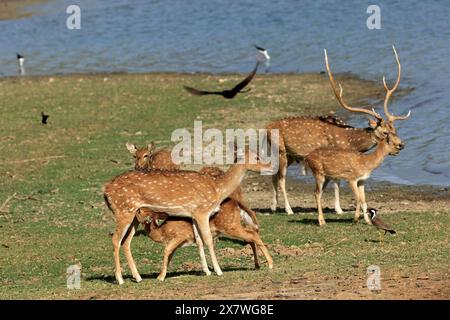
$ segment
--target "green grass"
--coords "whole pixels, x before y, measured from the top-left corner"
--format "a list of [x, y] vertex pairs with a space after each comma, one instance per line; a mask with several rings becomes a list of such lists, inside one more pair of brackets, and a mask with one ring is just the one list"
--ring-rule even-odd
[[[202, 119], [207, 127], [261, 127], [271, 119], [297, 114], [322, 114], [337, 108], [325, 77], [320, 75], [281, 75], [257, 76], [252, 85], [252, 91], [231, 101], [211, 97], [199, 98], [189, 96], [181, 88], [186, 84], [212, 88], [231, 85], [243, 75], [207, 75], [147, 74], [137, 75], [112, 74], [108, 75], [76, 75], [63, 77], [11, 78], [0, 80], [0, 106], [2, 113], [0, 120], [0, 204], [16, 192], [16, 197], [6, 204], [0, 214], [0, 298], [139, 298], [195, 298], [216, 288], [235, 287], [243, 283], [254, 286], [265, 281], [285, 281], [308, 272], [332, 277], [355, 273], [354, 263], [363, 265], [378, 264], [386, 271], [409, 270], [447, 272], [449, 259], [448, 234], [449, 214], [403, 212], [389, 216], [388, 221], [400, 231], [397, 237], [387, 237], [384, 246], [372, 241], [378, 239], [377, 232], [363, 224], [354, 225], [344, 220], [352, 217], [348, 214], [338, 218], [345, 223], [330, 221], [325, 228], [316, 227], [316, 215], [276, 216], [260, 216], [262, 238], [269, 246], [275, 261], [275, 269], [269, 273], [264, 266], [258, 271], [254, 271], [251, 256], [220, 254], [226, 246], [240, 251], [241, 244], [230, 241], [218, 241], [220, 262], [225, 272], [224, 277], [202, 277], [196, 247], [181, 248], [175, 256], [166, 283], [158, 283], [155, 279], [160, 269], [162, 247], [139, 235], [133, 242], [133, 253], [144, 282], [137, 284], [126, 278], [126, 284], [120, 287], [114, 283], [112, 246], [109, 234], [114, 228], [113, 216], [103, 204], [102, 187], [112, 177], [131, 168], [131, 158], [125, 147], [127, 141], [142, 145], [153, 140], [164, 146], [170, 146], [170, 133], [177, 128], [192, 128], [194, 119]], [[380, 94], [382, 87], [347, 76], [344, 85], [352, 103]], [[66, 267], [76, 263], [82, 264], [82, 289], [66, 290]], [[50, 114], [49, 125], [40, 124], [40, 111]], [[124, 275], [130, 275], [123, 256]], [[365, 276], [365, 268], [359, 268], [360, 276]], [[298, 252], [298, 256], [282, 250]], [[218, 79], [230, 79], [222, 84]]]

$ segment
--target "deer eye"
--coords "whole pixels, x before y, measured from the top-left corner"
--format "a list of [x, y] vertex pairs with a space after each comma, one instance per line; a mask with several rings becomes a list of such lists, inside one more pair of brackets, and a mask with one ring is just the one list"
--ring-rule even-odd
[[144, 154], [144, 158], [147, 158], [148, 157], [147, 153], [145, 156]]

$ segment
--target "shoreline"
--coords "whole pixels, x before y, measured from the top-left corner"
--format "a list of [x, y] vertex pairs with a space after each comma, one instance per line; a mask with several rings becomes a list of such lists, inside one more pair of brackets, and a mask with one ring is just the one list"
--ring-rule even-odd
[[30, 17], [35, 13], [29, 10], [32, 6], [42, 3], [48, 2], [50, 0], [0, 0], [0, 21], [5, 20], [10, 20], [21, 19]]

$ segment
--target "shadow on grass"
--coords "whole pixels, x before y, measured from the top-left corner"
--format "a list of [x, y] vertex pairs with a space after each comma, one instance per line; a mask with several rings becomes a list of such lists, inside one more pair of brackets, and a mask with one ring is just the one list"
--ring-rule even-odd
[[[199, 270], [192, 270], [190, 271], [181, 271], [167, 272], [166, 280], [177, 277], [182, 276], [205, 276], [204, 272]], [[97, 275], [86, 277], [86, 281], [102, 281], [114, 284], [117, 283], [114, 274], [110, 275]], [[239, 271], [243, 271], [254, 270], [254, 268], [248, 267], [250, 268], [236, 267], [226, 267], [221, 269], [224, 273], [228, 272]], [[147, 274], [141, 274], [142, 279], [156, 279], [160, 273], [158, 272]], [[134, 282], [134, 278], [130, 275], [123, 275], [124, 280], [130, 280]]]
[[[292, 223], [296, 223], [308, 225], [319, 225], [318, 220], [317, 218], [304, 218], [300, 220], [290, 220], [287, 222]], [[338, 223], [355, 224], [353, 218], [327, 218], [325, 219], [326, 223]]]
[[[294, 213], [294, 214], [307, 213], [317, 213], [317, 208], [315, 207], [293, 207], [292, 209]], [[279, 208], [274, 212], [272, 212], [270, 208], [254, 208], [253, 210], [260, 213], [265, 214], [269, 213], [270, 214], [285, 214], [285, 209], [283, 208]], [[335, 210], [331, 208], [325, 207], [327, 208], [323, 208], [323, 212], [326, 213], [335, 214]], [[349, 213], [355, 211], [352, 209], [343, 209], [344, 213]]]

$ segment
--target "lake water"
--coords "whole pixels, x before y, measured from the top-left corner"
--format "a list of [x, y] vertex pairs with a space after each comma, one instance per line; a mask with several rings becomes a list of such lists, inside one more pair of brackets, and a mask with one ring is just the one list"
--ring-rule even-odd
[[[17, 75], [15, 52], [22, 52], [26, 57], [26, 72], [30, 75], [84, 72], [142, 72], [163, 71], [186, 72], [247, 72], [253, 66], [255, 54], [253, 43], [268, 48], [272, 59], [269, 72], [315, 72], [323, 70], [323, 48], [328, 48], [334, 72], [352, 72], [364, 78], [375, 80], [381, 85], [382, 75], [386, 73], [389, 81], [395, 79], [397, 70], [390, 45], [395, 44], [399, 53], [403, 69], [402, 88], [411, 87], [416, 89], [409, 94], [394, 100], [390, 107], [396, 115], [412, 110], [411, 120], [398, 122], [399, 134], [408, 144], [398, 157], [388, 157], [380, 169], [374, 172], [373, 178], [397, 183], [414, 184], [450, 185], [450, 26], [450, 1], [443, 0], [427, 1], [375, 1], [381, 8], [381, 30], [370, 30], [366, 27], [367, 9], [374, 1], [223, 1], [213, 0], [195, 1], [175, 0], [169, 1], [73, 0], [67, 1], [55, 1], [34, 7], [35, 16], [20, 20], [0, 21], [0, 76]], [[81, 7], [81, 30], [67, 30], [66, 25], [66, 7], [75, 3]], [[360, 126], [367, 124], [365, 118], [354, 118], [352, 124]]]

